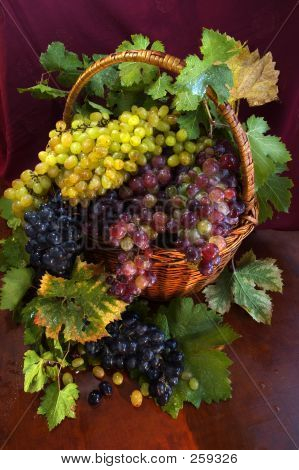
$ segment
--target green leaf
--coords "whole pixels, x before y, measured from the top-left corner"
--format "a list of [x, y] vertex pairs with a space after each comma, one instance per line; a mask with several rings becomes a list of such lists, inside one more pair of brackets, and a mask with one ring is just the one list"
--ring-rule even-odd
[[176, 298], [172, 299], [167, 307], [162, 306], [158, 311], [158, 313], [162, 313], [166, 315], [168, 322], [171, 335], [177, 339], [202, 333], [214, 326], [222, 320], [214, 311], [208, 309], [206, 305], [202, 303], [194, 304], [193, 299], [189, 297], [187, 298]]
[[24, 391], [32, 393], [40, 391], [44, 386], [48, 378], [45, 369], [45, 360], [39, 356], [37, 354], [34, 350], [27, 350], [24, 355], [24, 365], [23, 369], [24, 377]]
[[50, 432], [54, 428], [61, 423], [61, 421], [67, 417], [70, 418], [75, 418], [75, 414], [76, 402], [79, 396], [79, 391], [77, 385], [74, 383], [69, 384], [62, 389], [59, 388], [57, 383], [52, 383], [45, 389], [45, 394], [41, 400], [41, 404], [38, 409], [38, 414], [45, 415], [47, 420]]
[[73, 86], [79, 77], [83, 70], [79, 69], [77, 70], [60, 71], [56, 77], [57, 82], [62, 86], [69, 89]]
[[199, 102], [199, 101], [198, 97], [190, 92], [189, 90], [185, 89], [185, 90], [177, 92], [175, 98], [174, 102], [175, 106], [178, 111], [193, 111], [197, 109]]
[[177, 119], [179, 126], [187, 131], [189, 139], [197, 139], [200, 135], [200, 130], [199, 125], [202, 124], [207, 131], [209, 124], [207, 114], [202, 105], [200, 104], [195, 111], [189, 111], [184, 114], [180, 115]]
[[152, 43], [151, 50], [159, 51], [160, 52], [164, 52], [165, 50], [164, 44], [159, 40], [156, 40]]
[[0, 308], [3, 309], [14, 310], [22, 299], [26, 292], [31, 287], [34, 271], [30, 268], [12, 268], [2, 277], [3, 285], [1, 291], [1, 301]]
[[77, 54], [70, 52], [66, 50], [64, 44], [60, 42], [52, 42], [48, 47], [46, 52], [41, 54], [40, 59], [40, 63], [46, 70], [51, 72], [56, 71], [67, 71], [76, 69], [83, 66], [82, 62], [79, 59]]
[[128, 110], [134, 105], [141, 106], [145, 106], [145, 101], [146, 97], [151, 100], [151, 98], [143, 93], [140, 89], [134, 87], [131, 89], [126, 89], [122, 88], [118, 91], [114, 90], [109, 92], [107, 98], [107, 105], [113, 109], [115, 114], [119, 115], [124, 111]]
[[232, 295], [231, 291], [232, 273], [226, 268], [217, 280], [215, 284], [209, 285], [203, 290], [203, 292], [210, 308], [221, 314], [227, 313], [231, 307]]
[[202, 35], [202, 45], [200, 49], [201, 52], [205, 61], [213, 64], [216, 62], [225, 62], [235, 55], [239, 54], [239, 47], [237, 42], [232, 38], [226, 34], [223, 34], [213, 30], [204, 28]]
[[229, 377], [230, 374], [227, 368], [233, 363], [224, 352], [215, 350], [202, 350], [199, 354], [195, 354], [186, 360], [186, 369], [191, 372], [193, 376], [198, 380], [199, 384], [198, 394], [203, 402], [210, 403], [213, 401], [218, 402], [221, 400], [225, 400], [231, 397], [231, 383]]
[[216, 94], [218, 98], [219, 103], [223, 103], [229, 99], [230, 93], [229, 89], [233, 86], [233, 81], [232, 74], [229, 68], [225, 63], [220, 65], [213, 65], [207, 70], [205, 74], [204, 81], [206, 88], [209, 86], [213, 89]]
[[166, 315], [162, 313], [161, 309], [155, 316], [154, 324], [163, 332], [166, 338], [170, 338], [170, 334], [168, 322]]
[[[143, 83], [146, 85], [150, 84], [156, 77], [158, 71], [158, 67], [147, 64], [136, 62], [132, 62], [128, 63], [123, 63], [119, 65], [119, 69], [121, 82], [122, 86], [129, 87], [135, 84]], [[116, 51], [121, 52], [127, 50], [142, 50], [147, 49], [150, 44], [149, 38], [140, 34], [131, 35], [131, 41], [123, 41]], [[160, 41], [155, 41], [150, 49], [156, 48], [153, 50], [161, 50], [162, 44]]]
[[17, 89], [19, 93], [23, 93], [28, 92], [35, 98], [40, 99], [47, 99], [64, 98], [67, 96], [67, 92], [56, 88], [53, 88], [44, 83], [40, 83], [36, 85], [28, 88], [19, 88]]
[[132, 50], [147, 49], [150, 43], [150, 41], [148, 37], [141, 34], [134, 34], [136, 35], [131, 35], [131, 42], [127, 40], [123, 41], [120, 45], [116, 50], [116, 52], [121, 52], [127, 50]]
[[[213, 311], [207, 309], [206, 304], [194, 304], [192, 298], [175, 298], [166, 306], [161, 306], [156, 317], [156, 324], [162, 325], [164, 331], [169, 330], [170, 336], [176, 338], [179, 344], [179, 348], [184, 354], [184, 370], [198, 380], [199, 386], [197, 390], [191, 390], [187, 382], [180, 378], [179, 383], [175, 388], [169, 402], [162, 409], [175, 418], [183, 407], [184, 402], [188, 401], [198, 408], [202, 401], [210, 402], [229, 398], [231, 394], [231, 388], [228, 368], [232, 363], [225, 353], [213, 349], [221, 345], [230, 343], [239, 337], [230, 326], [222, 323], [222, 318]], [[168, 324], [167, 328], [166, 319]]]
[[29, 262], [29, 254], [25, 251], [25, 246], [27, 242], [27, 238], [24, 231], [22, 227], [18, 227], [13, 233], [13, 234], [2, 242], [1, 253], [0, 271], [4, 272], [13, 267], [16, 268], [26, 267]]
[[270, 129], [268, 124], [266, 120], [262, 117], [257, 117], [253, 115], [248, 118], [247, 123], [247, 127], [253, 135], [256, 134], [263, 134], [267, 132]]
[[132, 62], [128, 63], [123, 63], [119, 65], [121, 84], [125, 87], [129, 87], [135, 84], [138, 84], [142, 82], [146, 85], [150, 84], [156, 77], [158, 72], [157, 67], [148, 64], [137, 62]]
[[96, 109], [96, 110], [101, 112], [102, 113], [112, 114], [112, 111], [105, 107], [101, 105], [90, 100], [86, 100], [87, 102], [91, 107], [91, 108]]
[[40, 344], [42, 337], [43, 333], [43, 329], [33, 324], [24, 328], [24, 344], [27, 345], [34, 345], [35, 347]]
[[88, 83], [87, 88], [87, 93], [91, 95], [97, 96], [103, 98], [105, 95], [105, 88], [113, 88], [114, 85], [118, 78], [118, 72], [116, 66], [112, 66], [105, 69], [93, 76]]
[[[229, 88], [231, 88], [233, 84], [232, 73], [226, 64], [216, 65], [211, 65], [199, 59], [199, 57], [195, 55], [189, 55], [186, 60], [186, 64], [178, 76], [174, 88], [177, 95], [175, 103], [177, 110], [195, 110], [197, 106], [195, 104], [204, 98], [208, 86], [212, 87], [218, 97], [220, 104], [229, 98]], [[188, 105], [188, 99], [186, 93], [190, 95], [189, 99], [193, 103]], [[197, 97], [197, 100], [193, 99]]]
[[170, 94], [172, 91], [172, 82], [173, 80], [171, 76], [164, 72], [157, 78], [157, 80], [156, 81], [152, 83], [146, 91], [147, 94], [151, 96], [154, 100], [158, 100], [162, 98], [167, 95], [168, 91]]
[[188, 86], [190, 88], [196, 84], [204, 71], [208, 68], [208, 65], [203, 61], [196, 55], [189, 55], [186, 59], [186, 64], [177, 77], [176, 84], [179, 87], [184, 87]]
[[252, 249], [244, 254], [236, 264], [232, 273], [226, 268], [217, 279], [215, 284], [207, 287], [203, 291], [210, 306], [220, 313], [226, 313], [229, 309], [232, 301], [246, 310], [256, 321], [271, 324], [272, 302], [270, 297], [265, 291], [282, 292], [283, 285], [281, 271], [276, 264], [276, 260], [269, 258], [261, 259], [257, 259]]
[[[86, 68], [90, 66], [92, 62], [92, 61], [89, 56], [85, 55], [87, 54], [82, 54], [82, 63], [84, 68]], [[96, 54], [93, 57], [93, 61], [96, 61], [97, 59], [98, 58]], [[95, 58], [96, 56], [97, 58]], [[99, 58], [101, 58], [100, 56]]]
[[240, 336], [227, 324], [222, 324], [220, 319], [218, 323], [210, 324], [210, 328], [205, 331], [201, 333], [200, 340], [199, 342], [198, 334], [195, 334], [188, 337], [185, 342], [184, 349], [185, 353], [189, 355], [199, 354], [202, 351], [213, 348], [221, 346], [225, 344], [229, 344]]
[[4, 197], [1, 197], [0, 200], [0, 212], [1, 218], [2, 218], [6, 220], [10, 219], [13, 215], [12, 208], [12, 201], [9, 200]]
[[258, 117], [252, 115], [247, 121], [247, 133], [253, 157], [255, 174], [255, 185], [257, 190], [266, 182], [271, 175], [273, 175], [277, 167], [291, 160], [291, 156], [285, 146], [281, 141], [279, 137], [267, 135], [263, 135], [269, 128], [264, 118]]
[[142, 299], [138, 297], [132, 302], [132, 303], [127, 306], [126, 311], [130, 311], [138, 313], [143, 319], [147, 319], [150, 315], [151, 314], [151, 310], [148, 302], [146, 299]]
[[259, 287], [265, 290], [269, 290], [273, 292], [282, 292], [283, 286], [282, 277], [281, 275], [282, 271], [276, 265], [276, 260], [271, 258], [265, 258], [259, 261], [251, 249], [242, 256], [237, 264], [238, 269], [238, 273], [255, 283]]
[[12, 209], [12, 201], [3, 197], [1, 198], [0, 199], [0, 216], [7, 221], [7, 225], [14, 230], [21, 225], [21, 220], [18, 218], [14, 216]]
[[232, 288], [232, 292], [234, 297], [234, 301], [251, 315], [257, 322], [261, 322], [267, 324], [271, 323], [272, 308], [272, 304], [270, 296], [264, 291], [259, 289], [256, 289], [253, 283], [252, 283], [245, 277], [235, 272], [234, 278], [234, 282]]
[[293, 183], [291, 179], [287, 177], [278, 175], [277, 173], [270, 175], [263, 185], [258, 189], [257, 194], [259, 205], [259, 223], [262, 223], [269, 218], [271, 219], [273, 216], [273, 208], [279, 211], [287, 213], [289, 209], [291, 202], [292, 195], [290, 190], [293, 186]]
[[171, 417], [175, 419], [178, 417], [179, 413], [183, 408], [185, 402], [189, 402], [193, 404], [197, 409], [201, 403], [201, 398], [200, 394], [198, 390], [194, 391], [189, 387], [188, 382], [180, 379], [178, 384], [175, 388], [170, 398], [170, 399], [166, 405], [162, 407], [163, 411], [168, 413]]
[[40, 288], [38, 291], [38, 297], [34, 298], [26, 307], [28, 310], [33, 309], [35, 313], [34, 323], [45, 328], [46, 337], [54, 339], [58, 339], [61, 330], [63, 335], [65, 341], [73, 340], [79, 342], [93, 341], [107, 334], [105, 328], [109, 322], [119, 318], [126, 305], [125, 303], [116, 299], [107, 293], [108, 288], [105, 281], [105, 277], [96, 275], [92, 266], [78, 260], [74, 269], [71, 279], [65, 279], [46, 274], [42, 277]]

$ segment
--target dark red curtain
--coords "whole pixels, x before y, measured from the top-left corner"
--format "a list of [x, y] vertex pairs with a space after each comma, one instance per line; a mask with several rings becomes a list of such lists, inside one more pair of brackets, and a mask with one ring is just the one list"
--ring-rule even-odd
[[[79, 53], [110, 53], [124, 39], [138, 32], [163, 41], [168, 52], [182, 57], [197, 52], [202, 26], [217, 29], [243, 41], [248, 41], [251, 51], [258, 47], [261, 53], [271, 50], [281, 72], [279, 81], [280, 101], [262, 107], [252, 108], [249, 112], [265, 116], [268, 120], [273, 133], [280, 135], [295, 158], [290, 166], [290, 173], [295, 182], [292, 207], [289, 214], [278, 215], [269, 226], [281, 229], [299, 229], [299, 166], [297, 162], [299, 150], [298, 75], [298, 31], [299, 27], [298, 4], [295, 0], [143, 0], [136, 1], [125, 0], [0, 0], [0, 149], [1, 155], [0, 174], [8, 181], [17, 176], [21, 170], [33, 166], [38, 151], [45, 146], [48, 132], [62, 111], [62, 104], [35, 100], [29, 96], [17, 94], [16, 88], [29, 86], [40, 80], [42, 69], [38, 60], [39, 54], [47, 48], [48, 43], [57, 40], [64, 42], [66, 47]], [[244, 117], [249, 111], [244, 109]]]

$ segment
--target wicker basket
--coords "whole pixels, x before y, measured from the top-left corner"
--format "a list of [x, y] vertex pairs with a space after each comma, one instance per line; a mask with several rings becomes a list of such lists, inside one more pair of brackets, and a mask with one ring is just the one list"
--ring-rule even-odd
[[[242, 197], [246, 208], [238, 227], [234, 229], [226, 239], [227, 245], [225, 249], [221, 251], [221, 262], [210, 276], [201, 275], [199, 271], [188, 264], [183, 253], [174, 249], [164, 249], [156, 248], [152, 257], [153, 263], [152, 271], [157, 275], [157, 283], [145, 291], [145, 297], [154, 300], [166, 300], [174, 296], [182, 296], [198, 292], [206, 285], [214, 282], [226, 265], [234, 255], [244, 238], [248, 236], [257, 223], [258, 211], [257, 203], [254, 191], [254, 170], [251, 152], [247, 137], [237, 117], [229, 104], [219, 104], [213, 91], [208, 89], [207, 94], [217, 107], [218, 111], [230, 127], [240, 153], [242, 176]], [[66, 103], [63, 118], [69, 127], [70, 124], [73, 106], [81, 90], [93, 75], [110, 66], [122, 62], [142, 62], [159, 67], [177, 75], [184, 66], [184, 62], [178, 58], [161, 52], [146, 50], [132, 50], [119, 53], [115, 53], [97, 61], [84, 71], [75, 84], [69, 94]], [[117, 250], [109, 252], [105, 251], [98, 253], [104, 259], [109, 270], [112, 271], [117, 259]]]

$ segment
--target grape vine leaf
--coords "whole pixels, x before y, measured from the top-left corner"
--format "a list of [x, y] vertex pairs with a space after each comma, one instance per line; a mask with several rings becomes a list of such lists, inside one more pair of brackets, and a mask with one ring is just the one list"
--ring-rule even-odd
[[266, 182], [270, 175], [274, 174], [277, 167], [291, 160], [291, 155], [279, 137], [270, 135], [263, 135], [270, 128], [264, 118], [252, 115], [248, 118], [246, 123], [247, 127], [247, 133], [253, 157], [255, 174], [255, 185], [257, 190]]
[[228, 368], [232, 362], [224, 352], [214, 349], [221, 345], [230, 343], [240, 336], [228, 325], [222, 324], [222, 318], [214, 311], [207, 308], [205, 304], [194, 304], [193, 298], [175, 298], [167, 306], [163, 305], [158, 309], [159, 324], [164, 324], [164, 331], [167, 330], [178, 342], [180, 350], [184, 352], [184, 370], [188, 372], [199, 381], [199, 388], [193, 392], [184, 380], [180, 379], [168, 403], [162, 409], [168, 413], [175, 419], [178, 415], [179, 411], [183, 408], [184, 402], [188, 401], [198, 408], [202, 401], [209, 403], [230, 398], [231, 394], [231, 388]]
[[186, 60], [186, 64], [178, 76], [173, 88], [176, 93], [175, 104], [177, 110], [188, 111], [195, 110], [200, 101], [205, 97], [206, 91], [209, 85], [214, 90], [220, 103], [226, 101], [229, 97], [229, 89], [233, 84], [231, 71], [226, 64], [215, 65], [211, 65], [202, 60], [197, 55], [189, 55]]
[[46, 99], [64, 98], [67, 96], [67, 92], [59, 89], [48, 86], [47, 82], [43, 82], [28, 88], [19, 88], [17, 89], [20, 94], [28, 92], [35, 98], [40, 99]]
[[132, 303], [127, 306], [126, 310], [129, 311], [135, 312], [141, 315], [144, 320], [144, 321], [151, 317], [151, 310], [149, 304], [149, 302], [145, 299], [144, 299], [137, 297]]
[[[105, 95], [106, 88], [113, 88], [118, 80], [119, 76], [117, 66], [111, 66], [101, 71], [93, 76], [90, 80], [87, 85], [87, 92], [88, 94], [103, 98]], [[97, 60], [104, 57], [104, 55], [94, 55], [92, 59]]]
[[24, 365], [23, 369], [24, 377], [24, 391], [27, 392], [32, 393], [40, 391], [44, 386], [48, 379], [45, 367], [46, 363], [45, 359], [41, 357], [33, 350], [27, 350], [24, 355]]
[[158, 80], [155, 81], [147, 88], [146, 93], [151, 96], [154, 100], [158, 100], [166, 96], [168, 92], [172, 94], [172, 82], [173, 80], [171, 76], [164, 72], [156, 79]]
[[250, 251], [245, 253], [237, 263], [233, 273], [227, 267], [221, 274], [214, 285], [207, 286], [203, 291], [209, 306], [214, 308], [221, 314], [228, 312], [231, 306], [232, 301], [248, 312], [257, 322], [261, 322], [267, 324], [271, 324], [272, 308], [272, 301], [267, 291], [278, 292], [282, 292], [283, 285], [282, 280], [281, 271], [276, 264], [276, 260], [269, 258], [261, 259], [257, 259], [253, 252]]
[[28, 290], [31, 286], [34, 272], [31, 268], [10, 268], [2, 278], [3, 284], [1, 290], [1, 301], [0, 308], [9, 310], [13, 311], [18, 305]]
[[43, 333], [43, 329], [38, 326], [33, 324], [33, 325], [26, 326], [24, 329], [24, 344], [27, 345], [34, 345], [35, 347], [40, 344], [42, 339]]
[[[123, 63], [119, 64], [119, 72], [122, 86], [128, 87], [134, 84], [138, 84], [142, 82], [146, 85], [148, 85], [156, 78], [158, 71], [158, 67], [147, 64], [138, 62], [131, 62], [129, 63]], [[120, 45], [116, 50], [118, 52], [129, 50], [142, 50], [147, 49], [150, 44], [149, 38], [140, 34], [131, 35], [131, 42], [127, 40], [123, 41]], [[165, 46], [159, 41], [154, 41], [151, 46], [151, 50], [163, 51]]]
[[[129, 109], [134, 105], [141, 106], [146, 106], [146, 99], [150, 100], [154, 103], [150, 96], [146, 95], [143, 91], [143, 89], [140, 89], [140, 85], [137, 86], [129, 87], [125, 88], [127, 89], [122, 88], [118, 90], [113, 90], [108, 93], [107, 98], [107, 105], [112, 108], [114, 108], [114, 113], [117, 115], [121, 114], [123, 111], [127, 111]], [[147, 108], [151, 106], [150, 104]]]
[[217, 31], [211, 29], [203, 28], [202, 39], [202, 45], [200, 49], [204, 59], [208, 63], [213, 64], [217, 62], [227, 62], [231, 58], [237, 54], [239, 54], [239, 49], [238, 42], [234, 39], [225, 33], [221, 33]]
[[273, 217], [273, 208], [281, 212], [288, 212], [291, 202], [292, 194], [290, 190], [293, 186], [293, 183], [291, 179], [285, 176], [281, 176], [275, 172], [274, 174], [270, 175], [263, 185], [259, 188], [257, 192], [257, 196], [259, 204], [259, 223], [262, 223], [268, 219]]
[[[53, 42], [48, 47], [47, 51], [40, 56], [40, 62], [47, 71], [52, 72], [59, 72], [56, 78], [59, 84], [68, 88], [72, 86], [84, 69], [85, 69], [95, 61], [104, 57], [106, 55], [100, 54], [95, 54], [90, 58], [84, 54], [82, 56], [82, 62], [79, 58], [78, 55], [65, 49], [65, 46], [60, 42]], [[118, 78], [117, 66], [112, 66], [94, 75], [89, 81], [86, 88], [87, 94], [93, 96], [104, 97], [106, 86], [113, 87]], [[48, 98], [53, 98], [63, 96], [67, 93], [60, 90], [52, 89], [48, 87], [50, 89], [36, 90], [36, 93], [40, 91], [44, 94], [48, 94]], [[40, 98], [44, 96], [36, 96]], [[31, 91], [29, 89], [25, 91]]]
[[192, 111], [196, 110], [199, 104], [199, 101], [197, 96], [192, 94], [188, 89], [181, 89], [183, 90], [176, 91], [176, 93], [174, 101], [175, 107], [177, 111]]
[[44, 69], [50, 72], [57, 71], [68, 71], [76, 69], [83, 65], [76, 53], [67, 51], [63, 43], [61, 42], [52, 42], [48, 47], [46, 52], [45, 52], [40, 55], [40, 62]]
[[112, 114], [112, 111], [105, 107], [88, 99], [86, 101], [89, 106], [94, 109], [102, 113]]
[[275, 63], [273, 60], [271, 52], [267, 53], [261, 58], [258, 50], [251, 53], [248, 46], [242, 46], [239, 42], [239, 54], [229, 59], [227, 63], [233, 74], [233, 86], [231, 89], [231, 102], [241, 99], [246, 99], [250, 106], [258, 106], [272, 101], [278, 99], [278, 86], [277, 86], [279, 71], [275, 70]]
[[125, 40], [120, 44], [116, 50], [118, 52], [120, 52], [128, 50], [143, 50], [147, 49], [150, 43], [150, 41], [148, 37], [141, 34], [134, 34], [136, 35], [131, 35], [131, 43], [129, 40]]
[[151, 49], [156, 51], [163, 52], [165, 51], [165, 48], [163, 43], [159, 40], [155, 40], [152, 44]]
[[[74, 85], [76, 81], [79, 77], [83, 70], [81, 69], [73, 69], [75, 70], [60, 71], [56, 77], [55, 77], [58, 83], [63, 87], [69, 89]], [[51, 96], [49, 96], [50, 100]], [[55, 98], [55, 96], [52, 97]]]
[[44, 327], [47, 338], [58, 339], [58, 335], [62, 331], [65, 342], [71, 340], [83, 343], [87, 341], [93, 341], [107, 334], [105, 327], [109, 322], [119, 318], [126, 305], [124, 302], [116, 299], [107, 293], [107, 287], [104, 276], [95, 274], [94, 266], [78, 260], [74, 269], [71, 279], [65, 279], [46, 274], [42, 277], [38, 295], [25, 307], [35, 309], [35, 316], [34, 320], [35, 324]]
[[78, 386], [74, 383], [68, 384], [62, 389], [60, 389], [57, 382], [53, 382], [45, 389], [45, 394], [42, 398], [37, 413], [41, 415], [45, 415], [47, 420], [49, 429], [50, 431], [58, 425], [67, 417], [70, 418], [75, 418], [76, 401], [79, 396]]
[[232, 298], [231, 288], [230, 288], [232, 280], [232, 273], [226, 268], [221, 275], [220, 275], [215, 284], [209, 285], [203, 291], [208, 301], [209, 307], [214, 310], [220, 314], [223, 314], [229, 311], [231, 306]]
[[189, 111], [184, 113], [180, 115], [177, 119], [179, 126], [187, 131], [189, 139], [197, 139], [200, 135], [200, 124], [202, 124], [206, 131], [209, 127], [209, 123], [208, 119], [207, 114], [200, 103], [195, 111]]
[[19, 227], [12, 233], [12, 235], [1, 242], [2, 244], [0, 258], [0, 271], [5, 272], [12, 267], [17, 268], [26, 267], [29, 262], [29, 256], [25, 249], [25, 245], [27, 242], [27, 238], [23, 229]]
[[13, 229], [14, 230], [21, 225], [21, 220], [18, 218], [14, 216], [12, 209], [12, 201], [5, 198], [6, 197], [1, 197], [0, 200], [0, 217], [6, 220], [7, 225], [8, 227]]

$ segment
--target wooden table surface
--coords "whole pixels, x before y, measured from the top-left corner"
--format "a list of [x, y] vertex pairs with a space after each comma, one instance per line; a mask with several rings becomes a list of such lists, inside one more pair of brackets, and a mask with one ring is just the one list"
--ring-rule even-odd
[[129, 402], [129, 395], [134, 385], [127, 380], [121, 387], [114, 387], [113, 397], [94, 410], [87, 403], [87, 395], [96, 383], [90, 373], [81, 374], [78, 378], [81, 394], [75, 420], [67, 420], [49, 434], [44, 418], [36, 415], [38, 395], [25, 394], [23, 390], [22, 359], [24, 349], [21, 327], [14, 324], [9, 313], [3, 312], [0, 317], [1, 354], [0, 359], [0, 447], [7, 449], [73, 449], [77, 450], [92, 449], [148, 449], [204, 449], [295, 449], [299, 447], [299, 270], [299, 232], [274, 232], [269, 230], [257, 232], [246, 241], [244, 247], [252, 247], [259, 257], [270, 256], [279, 259], [279, 265], [284, 271], [283, 275], [285, 286], [283, 295], [273, 294], [274, 310], [272, 326], [264, 326], [256, 323], [239, 308], [233, 308], [225, 319], [243, 336], [227, 350], [234, 363], [232, 367], [233, 398], [228, 401], [210, 405], [203, 404], [199, 410], [187, 405], [176, 421], [162, 412], [147, 398], [140, 409], [134, 409]]

